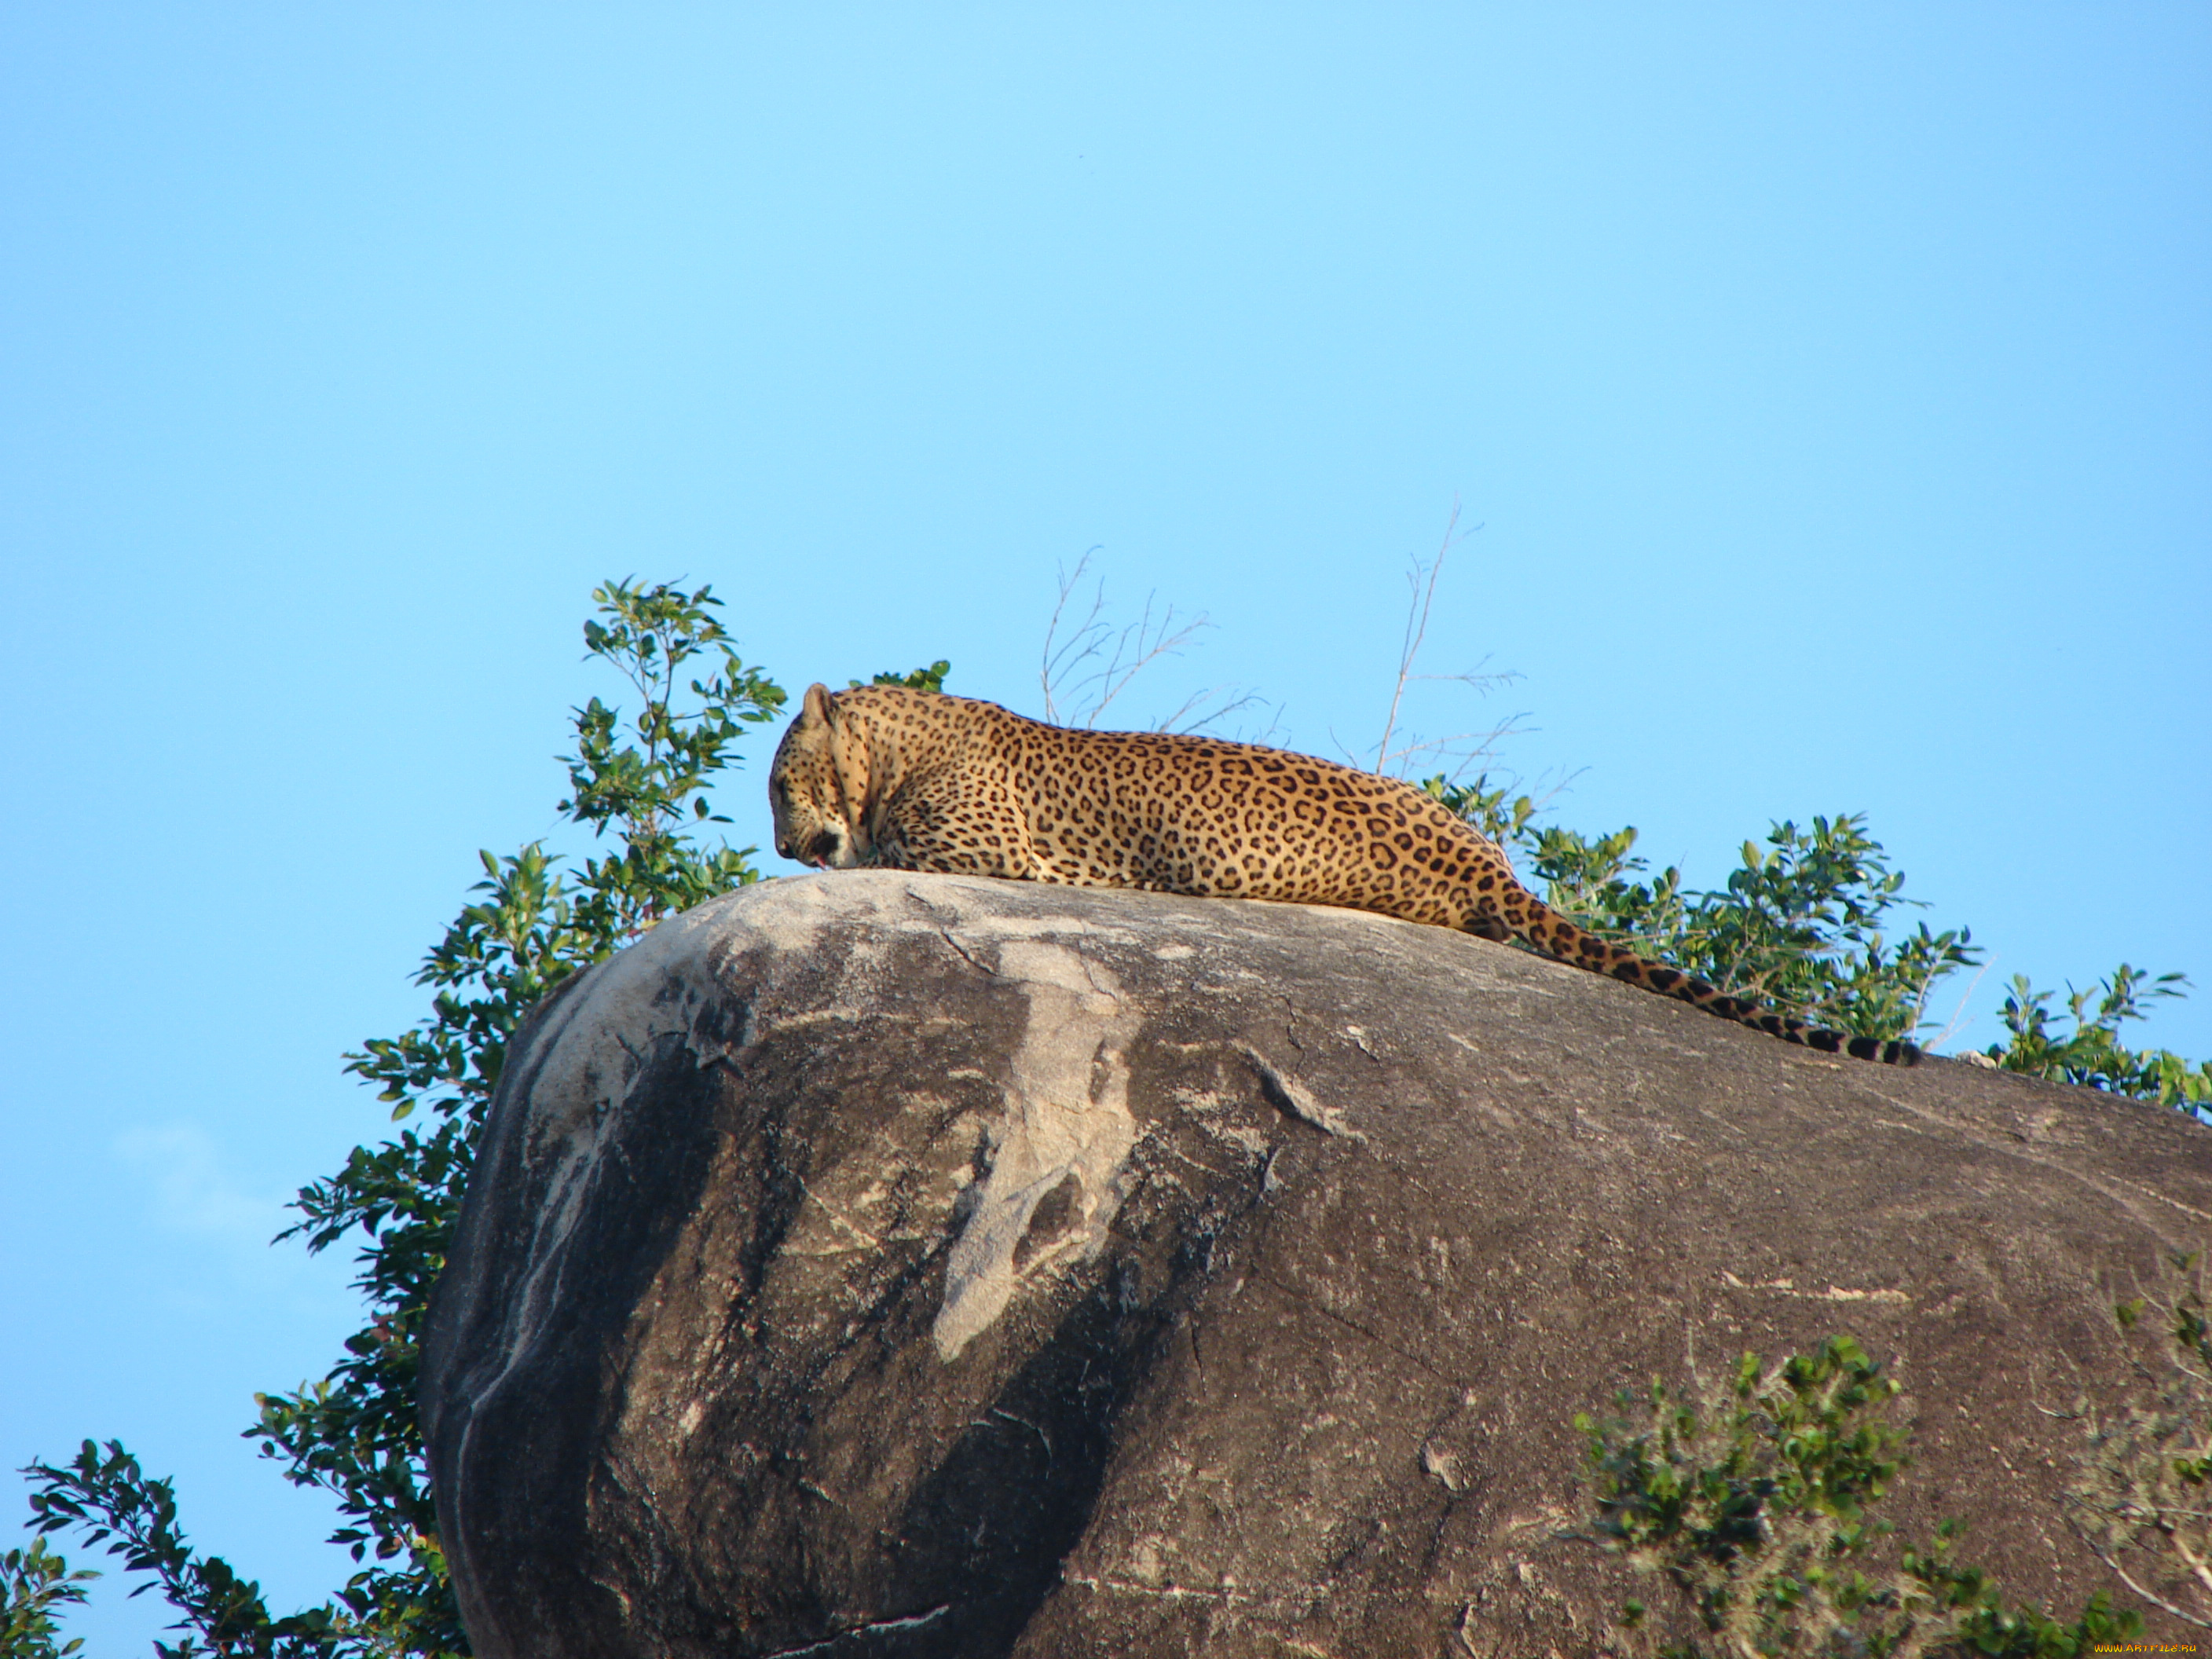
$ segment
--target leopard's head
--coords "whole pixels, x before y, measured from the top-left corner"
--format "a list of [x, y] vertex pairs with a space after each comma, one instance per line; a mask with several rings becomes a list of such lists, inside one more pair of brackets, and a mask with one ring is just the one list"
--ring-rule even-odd
[[823, 868], [852, 868], [865, 863], [870, 850], [864, 817], [863, 789], [854, 787], [848, 733], [841, 732], [835, 704], [825, 686], [817, 683], [806, 690], [801, 713], [782, 737], [769, 778], [775, 849], [784, 858]]

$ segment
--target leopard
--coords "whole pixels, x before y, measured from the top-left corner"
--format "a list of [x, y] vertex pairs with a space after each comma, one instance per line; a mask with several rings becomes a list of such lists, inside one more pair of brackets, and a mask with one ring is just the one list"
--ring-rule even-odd
[[1521, 884], [1504, 849], [1426, 792], [1399, 779], [1276, 748], [1197, 734], [1077, 729], [1032, 720], [992, 702], [886, 684], [834, 692], [813, 684], [780, 743], [768, 777], [775, 849], [783, 858], [822, 869], [878, 868], [1355, 908], [1511, 944], [1812, 1049], [1888, 1065], [1913, 1066], [1922, 1052], [1908, 1041], [1851, 1035], [1792, 1018], [1583, 929]]

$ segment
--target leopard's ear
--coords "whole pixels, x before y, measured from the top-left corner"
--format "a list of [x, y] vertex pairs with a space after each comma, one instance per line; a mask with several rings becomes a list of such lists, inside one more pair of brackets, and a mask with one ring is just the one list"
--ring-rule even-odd
[[809, 686], [804, 696], [800, 724], [828, 724], [833, 716], [830, 695], [826, 686], [819, 682]]

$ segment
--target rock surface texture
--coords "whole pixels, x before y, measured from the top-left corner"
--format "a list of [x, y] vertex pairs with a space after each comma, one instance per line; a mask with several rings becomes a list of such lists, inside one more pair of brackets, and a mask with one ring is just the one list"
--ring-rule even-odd
[[2072, 1533], [2058, 1500], [2081, 1431], [2065, 1409], [2126, 1374], [2108, 1310], [2170, 1248], [2195, 1248], [2212, 1229], [2212, 1134], [2167, 1112], [1936, 1060], [1909, 1072], [1814, 1054], [1638, 991], [1475, 939], [1346, 911], [854, 872], [763, 883], [676, 918], [551, 998], [510, 1055], [426, 1344], [422, 1401], [446, 1552], [482, 1659], [691, 1659], [1597, 1654], [1626, 1595], [1670, 1599], [1581, 1534], [1580, 1443], [1570, 1419], [1653, 1377], [1721, 1376], [1747, 1347], [1772, 1356], [1847, 1329], [1896, 1368], [1917, 1460], [1884, 1507], [1908, 1534], [1966, 1516], [1966, 1557], [2055, 1611], [2112, 1582]]

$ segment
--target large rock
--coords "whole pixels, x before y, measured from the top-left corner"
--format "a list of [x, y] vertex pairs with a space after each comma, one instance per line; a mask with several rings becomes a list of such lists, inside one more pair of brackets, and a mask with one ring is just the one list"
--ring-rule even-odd
[[445, 1549], [483, 1659], [683, 1656], [1574, 1655], [1597, 1651], [1625, 1595], [1667, 1598], [1579, 1533], [1577, 1410], [1605, 1408], [1617, 1389], [1855, 1332], [1905, 1382], [1917, 1462], [1886, 1506], [1908, 1531], [1963, 1515], [1971, 1547], [2016, 1594], [2070, 1607], [2109, 1581], [2064, 1522], [2057, 1498], [2080, 1432], [2063, 1408], [2125, 1375], [2107, 1308], [2165, 1248], [2196, 1244], [2212, 1211], [2212, 1134], [2167, 1112], [1936, 1060], [1909, 1072], [1817, 1055], [1632, 989], [1472, 938], [1339, 910], [860, 872], [765, 883], [678, 916], [550, 1000], [511, 1054], [430, 1328], [421, 1395]]

